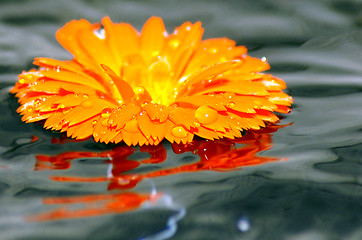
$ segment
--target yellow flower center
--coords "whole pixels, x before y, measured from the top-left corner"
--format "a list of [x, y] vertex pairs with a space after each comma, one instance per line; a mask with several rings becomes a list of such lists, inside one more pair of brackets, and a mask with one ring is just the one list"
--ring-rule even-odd
[[152, 55], [152, 59], [147, 63], [141, 56], [137, 54], [126, 57], [121, 69], [121, 75], [123, 79], [131, 85], [133, 90], [137, 96], [141, 96], [147, 92], [148, 92], [151, 98], [153, 103], [161, 104], [167, 106], [171, 104], [176, 98], [177, 80], [176, 80], [166, 56], [160, 56], [158, 52], [154, 52]]

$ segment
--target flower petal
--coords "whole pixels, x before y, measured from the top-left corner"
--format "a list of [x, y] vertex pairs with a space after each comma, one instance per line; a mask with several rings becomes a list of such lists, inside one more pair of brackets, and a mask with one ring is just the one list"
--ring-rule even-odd
[[122, 107], [118, 107], [113, 109], [111, 114], [110, 115], [109, 119], [111, 126], [114, 126], [117, 131], [120, 129], [124, 128], [127, 122], [133, 119], [140, 113], [141, 109], [141, 108], [133, 103], [129, 103], [131, 104], [127, 104]]
[[170, 109], [169, 118], [169, 120], [173, 122], [174, 124], [183, 126], [188, 130], [190, 130], [191, 127], [195, 127], [194, 123], [196, 122], [195, 114], [195, 110], [193, 109], [184, 108], [180, 107], [176, 107], [172, 109]]
[[112, 23], [109, 17], [105, 17], [102, 21], [105, 29], [106, 39], [113, 53], [117, 59], [121, 59], [126, 56], [134, 54], [139, 53], [140, 47], [138, 32], [129, 24], [124, 23], [116, 24]]
[[152, 58], [159, 56], [164, 45], [166, 39], [167, 33], [163, 22], [161, 18], [157, 17], [150, 17], [152, 18], [148, 19], [143, 27], [140, 40], [141, 48], [142, 55], [146, 62], [150, 62]]
[[62, 71], [54, 70], [46, 69], [48, 70], [43, 70], [39, 72], [43, 75], [42, 79], [46, 78], [44, 79], [55, 81], [61, 81], [66, 82], [83, 85], [83, 86], [87, 86], [89, 88], [93, 88], [102, 92], [106, 93], [107, 91], [102, 84], [101, 84], [93, 78], [89, 77], [90, 76], [85, 76], [78, 73], [66, 71]]
[[152, 137], [153, 139], [157, 139], [161, 142], [164, 138], [166, 133], [166, 125], [164, 122], [162, 123], [155, 121], [151, 121], [151, 120], [147, 114], [141, 114], [143, 115], [139, 115], [137, 119], [139, 124], [140, 129], [144, 136], [148, 139]]

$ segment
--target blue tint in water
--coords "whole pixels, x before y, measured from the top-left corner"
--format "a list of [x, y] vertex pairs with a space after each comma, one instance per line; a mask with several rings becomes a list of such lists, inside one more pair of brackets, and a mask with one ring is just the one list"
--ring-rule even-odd
[[[361, 139], [362, 107], [362, 60], [361, 3], [357, 1], [206, 1], [49, 1], [38, 0], [34, 1], [1, 1], [0, 7], [0, 239], [255, 239], [362, 239]], [[117, 146], [95, 143], [91, 140], [84, 142], [51, 143], [56, 139], [62, 139], [61, 135], [43, 129], [42, 125], [22, 123], [16, 111], [18, 105], [15, 98], [7, 93], [21, 71], [31, 69], [33, 58], [39, 56], [66, 59], [71, 57], [55, 41], [54, 34], [64, 23], [73, 19], [83, 18], [98, 22], [104, 15], [110, 15], [113, 21], [132, 22], [139, 30], [148, 17], [155, 15], [163, 17], [169, 31], [185, 21], [202, 21], [205, 28], [205, 38], [226, 36], [248, 47], [252, 56], [267, 58], [272, 68], [270, 72], [288, 83], [288, 91], [295, 99], [292, 113], [282, 120], [282, 124], [294, 123], [272, 134], [272, 147], [257, 154], [263, 157], [277, 157], [288, 161], [273, 161], [263, 165], [245, 167], [232, 171], [218, 171], [176, 172], [179, 166], [197, 164], [201, 156], [190, 152], [174, 153], [170, 144], [166, 143], [167, 159], [159, 163], [140, 164], [138, 168], [133, 167], [152, 155], [135, 148], [125, 155], [110, 158], [105, 154]], [[117, 159], [128, 172], [128, 178], [118, 178], [113, 182], [102, 179], [117, 173], [111, 159]], [[125, 194], [139, 201], [143, 193], [150, 198], [128, 212], [122, 208], [128, 198]], [[63, 219], [51, 221], [29, 221], [29, 216], [48, 217], [47, 213], [67, 214]], [[70, 162], [71, 154], [59, 162], [46, 162], [46, 157], [67, 153], [80, 153]], [[149, 176], [142, 180], [131, 177], [161, 171], [165, 169], [175, 170], [161, 176]], [[120, 189], [121, 185], [134, 184], [134, 188]], [[72, 177], [78, 177], [84, 181], [64, 181]], [[97, 214], [91, 215], [88, 209], [93, 209]]]

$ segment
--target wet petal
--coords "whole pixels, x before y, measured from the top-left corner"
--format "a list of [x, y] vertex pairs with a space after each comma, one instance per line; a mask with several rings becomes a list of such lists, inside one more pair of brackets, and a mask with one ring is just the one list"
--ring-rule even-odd
[[203, 31], [200, 21], [194, 24], [187, 22], [176, 28], [173, 33], [167, 34], [163, 21], [158, 17], [150, 17], [139, 34], [130, 24], [112, 22], [108, 16], [102, 19], [104, 30], [100, 24], [92, 24], [83, 19], [69, 22], [56, 33], [56, 37], [60, 44], [75, 57], [71, 60], [64, 61], [47, 58], [36, 58], [34, 64], [41, 68], [19, 74], [19, 80], [11, 90], [19, 100], [20, 106], [17, 111], [23, 116], [22, 120], [26, 122], [45, 120], [44, 128], [66, 132], [68, 136], [78, 139], [83, 139], [93, 136], [95, 141], [118, 143], [122, 141], [129, 145], [156, 145], [165, 138], [170, 142], [185, 143], [192, 141], [195, 135], [208, 139], [230, 138], [241, 137], [241, 130], [265, 128], [266, 123], [276, 123], [280, 119], [272, 112], [289, 113], [293, 99], [281, 90], [287, 87], [282, 80], [261, 72], [269, 69], [268, 63], [264, 60], [248, 56], [245, 46], [236, 46], [235, 41], [226, 38], [202, 39]]

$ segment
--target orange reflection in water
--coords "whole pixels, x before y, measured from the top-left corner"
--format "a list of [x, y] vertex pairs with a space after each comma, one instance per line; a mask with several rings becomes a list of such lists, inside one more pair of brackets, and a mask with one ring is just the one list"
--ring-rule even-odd
[[[44, 221], [88, 217], [96, 216], [108, 214], [122, 213], [138, 209], [145, 201], [156, 201], [162, 194], [145, 194], [126, 192], [127, 193], [107, 194], [101, 194], [72, 197], [61, 197], [47, 198], [43, 199], [43, 204], [48, 205], [57, 205], [61, 204], [65, 206], [60, 208], [43, 213], [34, 215], [27, 217], [27, 221]], [[82, 204], [82, 208], [77, 209], [71, 208], [77, 204]]]
[[[226, 139], [211, 141], [198, 139], [188, 144], [172, 144], [173, 153], [180, 154], [187, 152], [191, 152], [199, 156], [199, 160], [197, 162], [154, 171], [137, 173], [126, 173], [144, 164], [156, 164], [165, 161], [167, 157], [167, 152], [162, 143], [156, 146], [143, 146], [139, 148], [139, 152], [146, 152], [150, 154], [149, 159], [139, 160], [132, 160], [131, 155], [137, 151], [137, 148], [122, 145], [107, 151], [99, 152], [67, 152], [53, 156], [41, 155], [36, 156], [37, 161], [35, 166], [35, 170], [55, 170], [70, 169], [72, 160], [82, 158], [102, 158], [104, 162], [112, 165], [112, 170], [107, 176], [95, 177], [65, 176], [51, 176], [50, 178], [55, 181], [66, 182], [108, 182], [108, 190], [121, 190], [133, 188], [142, 180], [164, 176], [178, 174], [187, 172], [210, 171], [230, 171], [246, 166], [252, 166], [280, 160], [279, 158], [257, 156], [256, 154], [270, 148], [272, 143], [271, 134], [282, 126], [270, 126], [270, 127], [255, 131], [249, 131], [246, 135], [239, 139], [230, 140]], [[65, 208], [60, 208], [50, 212], [31, 217], [30, 220], [51, 220], [78, 217], [86, 217], [110, 213], [117, 213], [134, 210], [141, 206], [142, 202], [153, 200], [159, 197], [161, 194], [156, 195], [140, 193], [121, 193], [115, 194], [107, 194], [76, 197], [64, 197], [48, 198], [44, 199], [44, 204], [63, 204], [67, 206], [74, 203], [85, 203], [84, 209], [72, 210]], [[97, 207], [93, 206], [97, 203]]]

